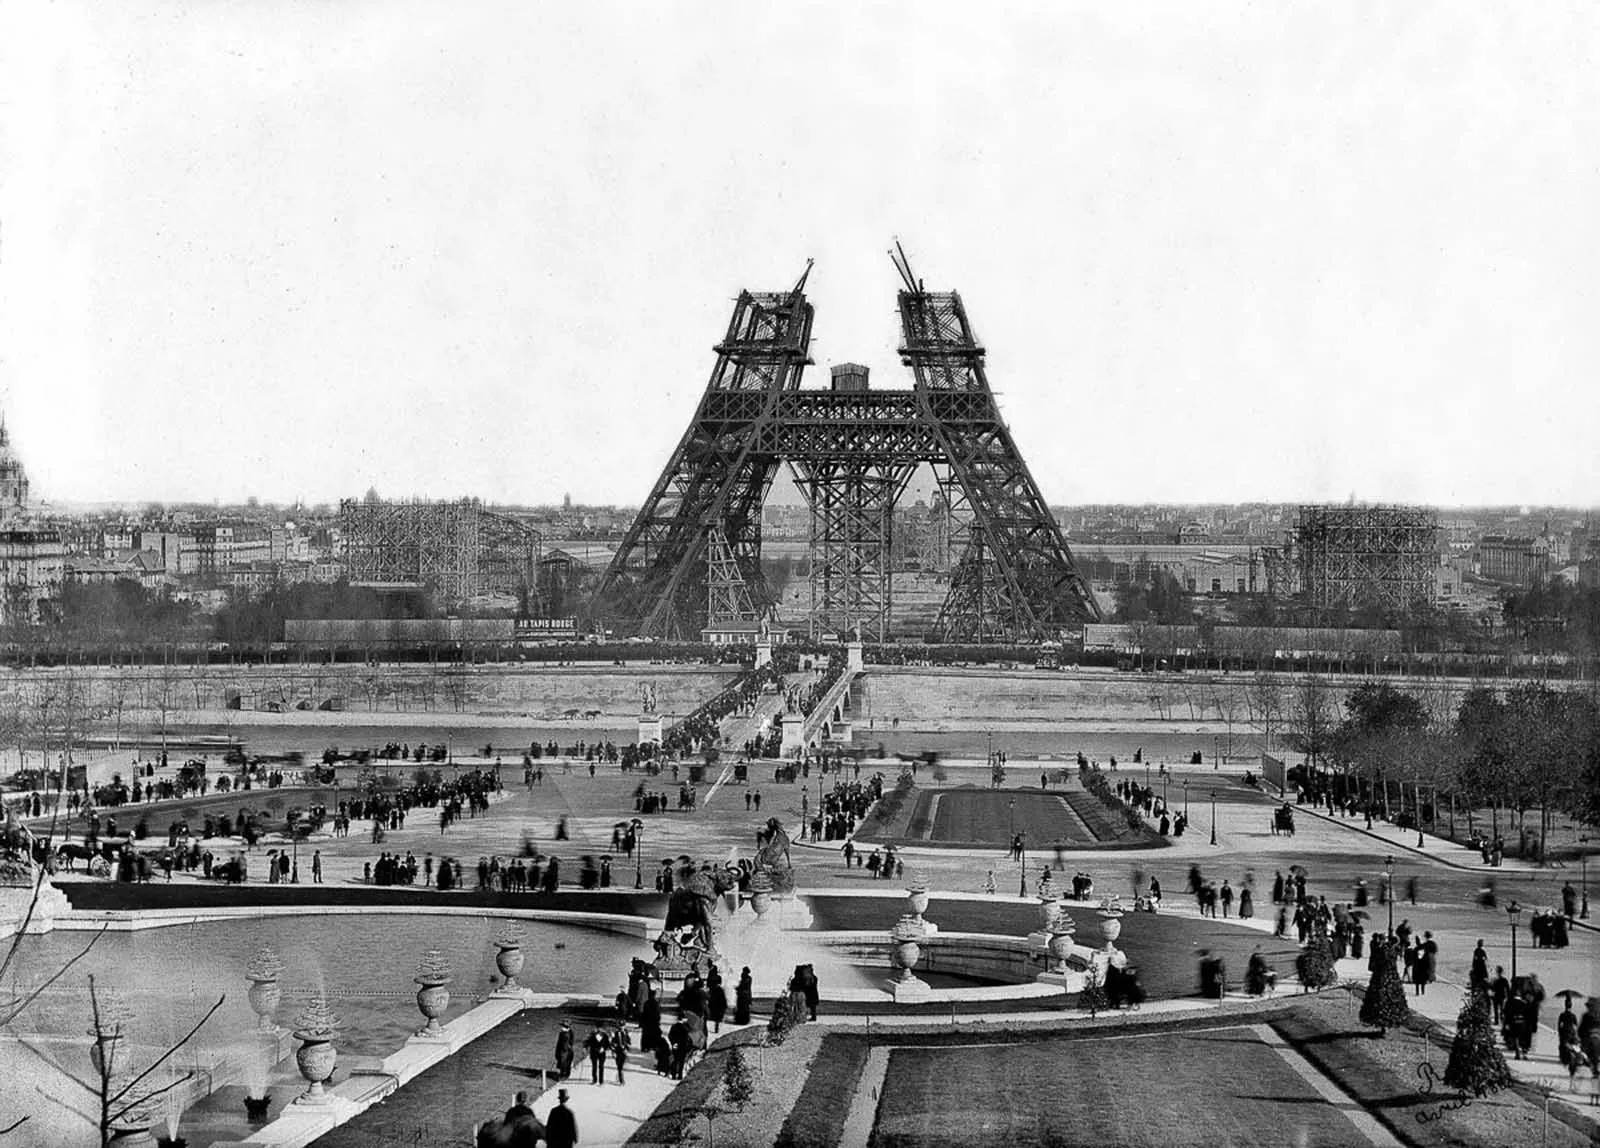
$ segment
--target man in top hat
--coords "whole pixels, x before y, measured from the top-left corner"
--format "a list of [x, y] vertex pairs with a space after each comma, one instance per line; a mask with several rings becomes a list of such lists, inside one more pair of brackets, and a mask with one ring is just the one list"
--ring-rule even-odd
[[549, 1148], [575, 1148], [579, 1140], [574, 1113], [566, 1106], [569, 1096], [567, 1089], [558, 1089], [558, 1103], [549, 1113], [545, 1123], [545, 1142]]

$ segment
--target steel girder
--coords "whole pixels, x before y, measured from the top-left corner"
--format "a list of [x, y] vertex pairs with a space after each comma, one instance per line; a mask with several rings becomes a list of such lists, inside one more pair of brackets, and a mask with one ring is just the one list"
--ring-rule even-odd
[[711, 627], [738, 622], [755, 622], [760, 618], [753, 604], [743, 572], [734, 556], [720, 525], [713, 525], [708, 529], [707, 552], [707, 625]]
[[892, 513], [914, 470], [914, 465], [873, 462], [866, 453], [847, 461], [794, 462], [795, 469], [812, 511], [812, 627], [842, 633], [859, 626], [862, 636], [880, 642], [888, 638], [892, 600], [891, 561]]
[[998, 411], [984, 369], [984, 350], [976, 341], [958, 293], [928, 293], [907, 274], [908, 288], [898, 294], [904, 340], [900, 354], [912, 371], [923, 417], [937, 431], [942, 451], [973, 512], [967, 549], [952, 575], [951, 587], [938, 626], [946, 638], [1045, 637], [1069, 623], [1097, 620], [1100, 615], [1091, 591], [1077, 570], [1058, 526]]
[[[608, 567], [597, 593], [595, 612], [664, 638], [698, 638], [707, 599], [705, 551], [709, 525], [719, 524], [760, 611], [768, 606], [769, 598], [759, 564], [762, 506], [779, 461], [754, 451], [750, 426], [771, 420], [778, 397], [798, 387], [807, 360], [813, 313], [803, 294], [804, 276], [792, 292], [739, 294], [700, 407]], [[741, 398], [740, 418], [711, 412], [724, 397]]]
[[945, 637], [962, 640], [1043, 638], [1070, 623], [1097, 619], [1099, 610], [1002, 419], [983, 370], [984, 350], [976, 341], [958, 295], [911, 289], [899, 293], [904, 343], [900, 351], [916, 382], [911, 390], [829, 391], [800, 389], [811, 334], [812, 310], [803, 295], [804, 276], [793, 292], [740, 296], [697, 413], [602, 579], [596, 610], [625, 626], [668, 639], [698, 634], [707, 600], [705, 551], [710, 527], [720, 525], [760, 612], [771, 603], [759, 565], [761, 507], [780, 461], [792, 463], [813, 506], [825, 587], [819, 607], [825, 624], [887, 631], [889, 516], [914, 466], [931, 462], [968, 532], [939, 623]]

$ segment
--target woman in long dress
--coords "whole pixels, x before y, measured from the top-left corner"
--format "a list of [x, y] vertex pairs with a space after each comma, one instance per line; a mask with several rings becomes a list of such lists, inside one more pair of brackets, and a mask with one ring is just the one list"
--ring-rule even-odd
[[744, 1025], [749, 1024], [753, 998], [753, 990], [751, 970], [747, 967], [743, 967], [739, 982], [736, 987], [733, 1023], [737, 1025]]

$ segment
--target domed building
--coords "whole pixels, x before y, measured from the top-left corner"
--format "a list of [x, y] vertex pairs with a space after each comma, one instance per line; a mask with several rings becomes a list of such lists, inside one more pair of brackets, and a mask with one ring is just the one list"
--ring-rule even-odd
[[29, 482], [21, 462], [16, 456], [11, 446], [8, 429], [3, 415], [0, 415], [0, 525], [8, 526], [27, 517]]
[[64, 576], [64, 551], [59, 531], [30, 523], [29, 483], [24, 467], [12, 448], [6, 422], [0, 416], [0, 626], [32, 625], [50, 617], [59, 599]]

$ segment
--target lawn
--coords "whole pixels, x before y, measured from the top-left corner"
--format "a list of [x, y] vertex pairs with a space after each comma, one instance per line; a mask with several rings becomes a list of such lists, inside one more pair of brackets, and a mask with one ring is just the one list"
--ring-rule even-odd
[[1016, 833], [1024, 833], [1029, 850], [1044, 851], [1057, 843], [1072, 849], [1157, 847], [1166, 843], [1153, 830], [1131, 830], [1120, 813], [1103, 806], [1094, 796], [1076, 788], [1046, 790], [1025, 788], [997, 790], [970, 786], [914, 790], [903, 807], [880, 823], [870, 822], [857, 837], [874, 844], [891, 843], [960, 847], [987, 846], [1005, 851]]
[[1156, 1033], [1095, 1041], [1091, 1050], [1081, 1042], [1047, 1041], [1033, 1044], [941, 1049], [902, 1048], [892, 1051], [871, 1143], [874, 1148], [905, 1148], [930, 1144], [1003, 1144], [1011, 1148], [1052, 1148], [1059, 1145], [1279, 1145], [1340, 1146], [1361, 1142], [1350, 1122], [1330, 1111], [1322, 1099], [1280, 1056], [1244, 1027], [1187, 1033]]

